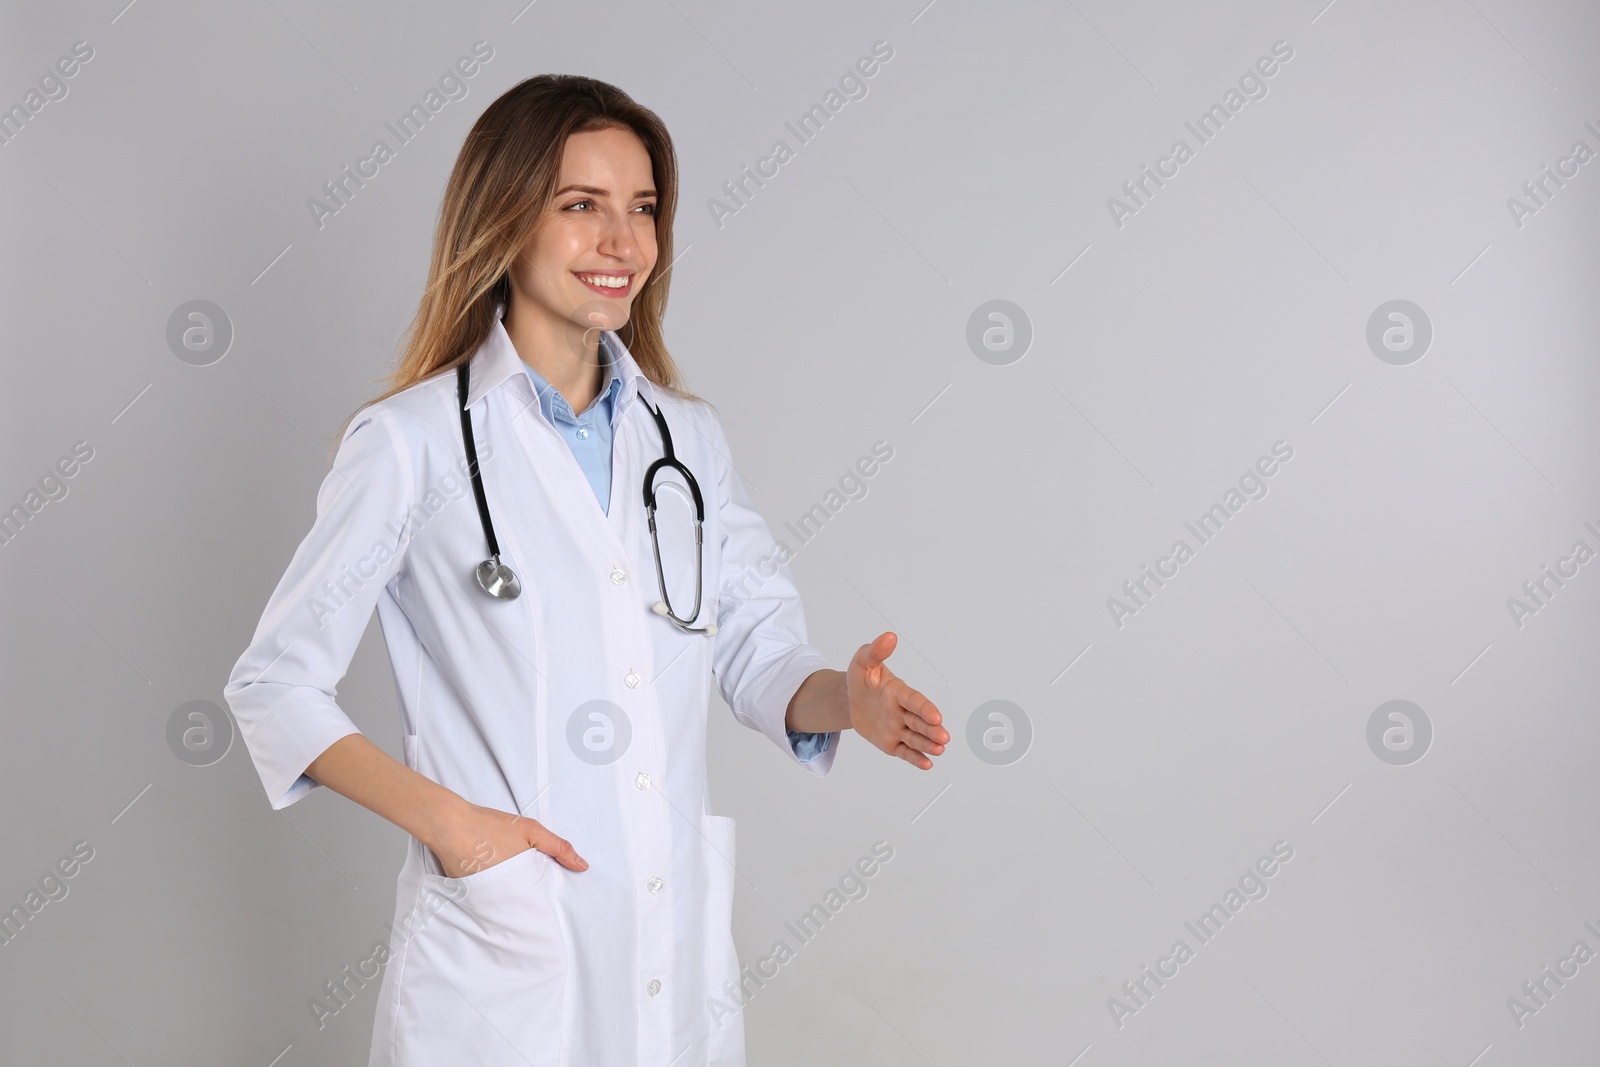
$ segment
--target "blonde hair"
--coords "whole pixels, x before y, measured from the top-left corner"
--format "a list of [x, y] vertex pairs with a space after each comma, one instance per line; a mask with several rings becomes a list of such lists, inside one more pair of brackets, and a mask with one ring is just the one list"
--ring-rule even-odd
[[[680, 373], [666, 347], [662, 330], [672, 259], [672, 226], [678, 195], [677, 161], [671, 138], [659, 117], [613, 85], [584, 76], [545, 74], [524, 80], [491, 103], [470, 129], [451, 172], [441, 204], [427, 282], [396, 369], [384, 379], [389, 387], [362, 408], [468, 361], [493, 329], [496, 305], [511, 303], [508, 270], [552, 201], [568, 136], [611, 127], [631, 130], [642, 142], [651, 160], [657, 199], [655, 222], [658, 263], [631, 303], [630, 319], [616, 332], [650, 382], [681, 396], [697, 399], [683, 388]], [[341, 438], [354, 413], [340, 427]]]

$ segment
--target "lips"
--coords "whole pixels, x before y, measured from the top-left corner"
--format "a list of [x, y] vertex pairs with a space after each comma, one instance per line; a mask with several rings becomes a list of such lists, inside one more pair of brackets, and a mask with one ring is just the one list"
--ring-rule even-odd
[[614, 298], [626, 297], [631, 293], [634, 275], [629, 272], [572, 272], [574, 277], [591, 290], [603, 296]]

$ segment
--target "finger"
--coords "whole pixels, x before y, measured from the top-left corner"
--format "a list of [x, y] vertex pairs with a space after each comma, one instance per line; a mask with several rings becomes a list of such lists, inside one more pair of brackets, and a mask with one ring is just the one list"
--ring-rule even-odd
[[911, 748], [906, 744], [900, 743], [893, 754], [924, 770], [931, 769], [933, 765], [931, 760], [925, 755]]
[[904, 722], [907, 728], [916, 734], [941, 745], [948, 744], [950, 739], [949, 733], [944, 728], [929, 723], [917, 715], [907, 713], [904, 717]]
[[904, 732], [901, 739], [901, 743], [918, 751], [934, 755], [942, 754], [945, 747], [944, 743], [928, 737], [912, 729], [907, 728]]
[[540, 824], [531, 820], [529, 839], [532, 846], [545, 853], [569, 870], [582, 871], [588, 868], [588, 862], [578, 855], [571, 843], [555, 834]]
[[905, 692], [901, 698], [901, 705], [911, 712], [931, 725], [937, 726], [942, 723], [942, 713], [933, 701], [920, 692], [907, 686]]
[[949, 733], [941, 728], [942, 714], [934, 703], [922, 693], [904, 685], [896, 697], [896, 701], [905, 711], [908, 724], [933, 739], [943, 742], [949, 742]]
[[871, 642], [861, 647], [857, 654], [857, 658], [861, 660], [862, 666], [868, 668], [874, 667], [882, 664], [894, 650], [898, 642], [897, 635], [891, 631], [886, 631]]

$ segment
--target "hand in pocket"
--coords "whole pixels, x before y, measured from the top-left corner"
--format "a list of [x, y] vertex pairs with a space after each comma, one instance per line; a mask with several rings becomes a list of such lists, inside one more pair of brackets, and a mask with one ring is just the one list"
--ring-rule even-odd
[[543, 852], [570, 870], [583, 872], [589, 866], [568, 841], [555, 834], [536, 820], [511, 813], [466, 803], [440, 821], [440, 828], [428, 844], [446, 878], [462, 878], [486, 870], [530, 848]]

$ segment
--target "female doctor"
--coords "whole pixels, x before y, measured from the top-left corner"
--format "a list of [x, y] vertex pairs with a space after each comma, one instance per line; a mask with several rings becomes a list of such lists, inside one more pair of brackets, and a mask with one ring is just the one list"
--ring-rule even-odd
[[[829, 773], [843, 729], [926, 771], [949, 740], [937, 707], [886, 667], [897, 635], [883, 632], [837, 672], [807, 642], [801, 602], [768, 528], [739, 479], [721, 423], [708, 404], [683, 390], [662, 336], [678, 179], [674, 149], [661, 119], [609, 84], [578, 76], [535, 76], [488, 106], [469, 133], [445, 188], [426, 288], [391, 388], [349, 420], [318, 496], [316, 522], [298, 548], [224, 691], [273, 807], [282, 809], [322, 784], [394, 822], [410, 834], [378, 1003], [371, 1066], [743, 1065], [743, 1020], [723, 1012], [741, 980], [730, 927], [735, 852], [733, 819], [707, 812], [706, 719], [711, 674], [738, 721], [763, 733], [813, 775]], [[369, 742], [334, 701], [335, 690], [376, 607], [397, 684], [404, 764]]]

